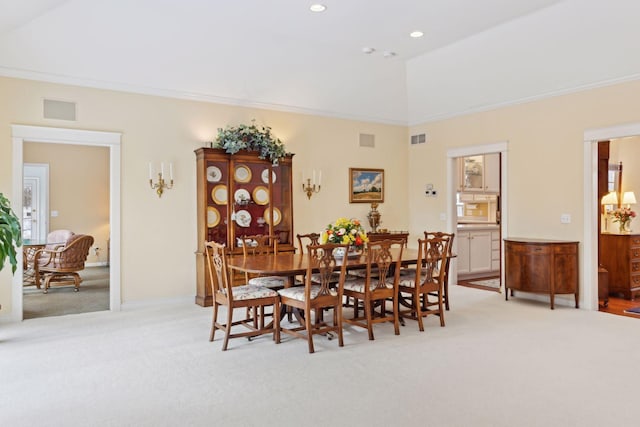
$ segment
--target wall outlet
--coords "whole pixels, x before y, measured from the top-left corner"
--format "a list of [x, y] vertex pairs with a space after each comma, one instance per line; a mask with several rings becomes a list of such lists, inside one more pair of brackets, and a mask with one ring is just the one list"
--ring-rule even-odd
[[568, 224], [571, 223], [571, 215], [569, 214], [562, 214], [560, 218], [560, 222], [564, 224]]

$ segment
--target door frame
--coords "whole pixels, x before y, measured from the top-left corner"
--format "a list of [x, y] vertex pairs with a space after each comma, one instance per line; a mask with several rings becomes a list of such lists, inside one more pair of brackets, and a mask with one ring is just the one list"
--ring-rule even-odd
[[583, 249], [584, 254], [581, 275], [583, 279], [583, 285], [581, 291], [584, 295], [582, 304], [587, 308], [594, 311], [598, 310], [598, 218], [600, 211], [594, 207], [599, 206], [598, 195], [598, 141], [634, 136], [640, 136], [640, 123], [626, 124], [602, 128], [588, 129], [584, 131], [583, 161], [584, 179], [584, 200], [583, 207], [585, 216], [583, 233], [584, 239]]
[[[122, 133], [37, 126], [17, 125], [11, 125], [12, 133], [12, 177], [13, 183], [14, 207], [16, 211], [22, 212], [23, 172], [23, 154], [25, 142], [80, 145], [108, 147], [110, 152], [110, 251], [110, 311], [117, 311], [121, 310], [121, 285], [120, 281], [121, 273], [120, 241], [121, 229], [121, 141]], [[23, 272], [21, 268], [16, 270], [12, 283], [12, 319], [19, 321], [23, 320]], [[18, 264], [22, 264], [22, 251], [18, 251]]]
[[[507, 177], [508, 155], [508, 141], [501, 141], [495, 143], [454, 148], [447, 150], [447, 180], [448, 184], [447, 193], [447, 214], [448, 222], [447, 227], [450, 232], [456, 232], [457, 218], [456, 202], [457, 164], [457, 158], [476, 155], [491, 154], [497, 153], [501, 154], [501, 159], [500, 172], [501, 176], [500, 187], [500, 207], [501, 211], [500, 224], [500, 237], [501, 235], [500, 247], [501, 259], [500, 274], [501, 290], [504, 286], [504, 238], [508, 229], [508, 181]], [[451, 283], [457, 284], [457, 267], [455, 257], [450, 271]], [[457, 239], [454, 239], [454, 252], [457, 252]]]

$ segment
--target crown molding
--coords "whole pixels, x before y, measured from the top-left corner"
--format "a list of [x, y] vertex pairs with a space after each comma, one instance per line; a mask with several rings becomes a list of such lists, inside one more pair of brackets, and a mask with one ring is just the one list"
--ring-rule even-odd
[[407, 127], [408, 123], [404, 120], [396, 120], [372, 116], [345, 113], [280, 104], [274, 104], [192, 92], [188, 92], [135, 85], [125, 83], [79, 78], [70, 76], [4, 67], [0, 66], [0, 76], [53, 83], [132, 93], [178, 99], [227, 105], [307, 115], [383, 124]]

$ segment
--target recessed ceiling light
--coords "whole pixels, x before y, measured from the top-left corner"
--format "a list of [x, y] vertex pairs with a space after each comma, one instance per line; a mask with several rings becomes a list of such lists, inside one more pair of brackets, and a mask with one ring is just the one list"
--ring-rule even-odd
[[386, 51], [382, 53], [385, 58], [391, 58], [397, 55], [395, 54], [397, 53], [390, 51]]
[[419, 38], [423, 36], [425, 34], [421, 31], [414, 31], [410, 33], [410, 37], [415, 38]]
[[363, 47], [362, 50], [362, 52], [366, 54], [370, 54], [374, 52], [375, 50], [374, 48], [368, 47]]
[[326, 6], [321, 4], [313, 4], [310, 6], [310, 10], [313, 12], [322, 12], [326, 10]]

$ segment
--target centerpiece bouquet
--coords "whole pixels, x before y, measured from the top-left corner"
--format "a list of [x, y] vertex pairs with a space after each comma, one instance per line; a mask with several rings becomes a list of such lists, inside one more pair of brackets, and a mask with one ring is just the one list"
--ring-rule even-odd
[[362, 250], [368, 239], [367, 235], [359, 220], [355, 219], [349, 219], [342, 217], [336, 220], [333, 224], [329, 224], [323, 232], [322, 232], [320, 240], [322, 244], [328, 243], [343, 244], [349, 244], [352, 249]]
[[613, 217], [613, 222], [619, 222], [619, 228], [620, 232], [629, 231], [628, 228], [631, 219], [636, 217], [636, 212], [627, 207], [623, 208], [619, 208], [613, 211], [611, 214]]

